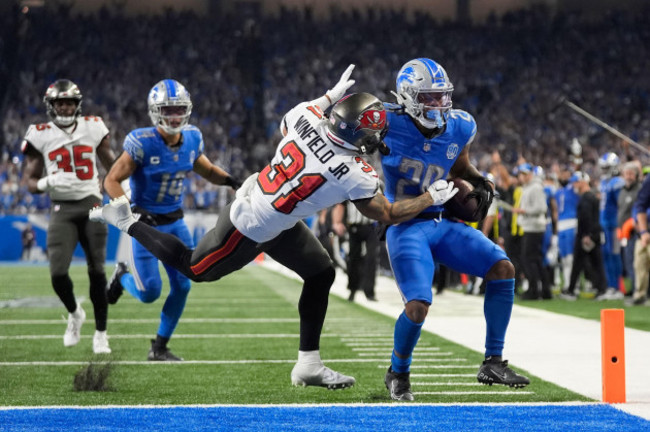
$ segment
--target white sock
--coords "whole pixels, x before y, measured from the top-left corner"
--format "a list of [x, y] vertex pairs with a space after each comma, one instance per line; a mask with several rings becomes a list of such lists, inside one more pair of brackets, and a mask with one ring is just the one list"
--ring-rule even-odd
[[95, 333], [94, 337], [96, 338], [102, 336], [106, 337], [106, 331], [102, 331], [96, 330]]
[[77, 306], [76, 310], [70, 314], [75, 318], [76, 319], [82, 318], [81, 317], [81, 310], [80, 306]]
[[315, 364], [317, 363], [321, 365], [322, 361], [320, 357], [319, 350], [312, 351], [299, 351], [298, 360], [298, 364]]

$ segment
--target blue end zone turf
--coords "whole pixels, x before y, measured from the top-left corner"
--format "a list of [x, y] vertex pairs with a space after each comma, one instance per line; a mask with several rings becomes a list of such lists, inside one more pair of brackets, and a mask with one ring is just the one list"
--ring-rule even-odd
[[603, 404], [587, 405], [491, 405], [440, 405], [436, 406], [424, 405], [304, 406], [228, 406], [140, 408], [134, 407], [112, 408], [37, 408], [0, 410], [0, 431], [46, 431], [50, 432], [93, 431], [264, 431], [270, 432], [313, 431], [372, 432], [382, 431], [399, 432], [429, 431], [444, 432], [491, 432], [495, 431], [542, 432], [605, 432], [616, 431], [635, 432], [650, 431], [650, 422]]

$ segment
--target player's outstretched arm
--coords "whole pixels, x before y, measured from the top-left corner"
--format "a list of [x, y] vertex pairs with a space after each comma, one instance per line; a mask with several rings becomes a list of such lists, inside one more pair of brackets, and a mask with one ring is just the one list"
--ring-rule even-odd
[[350, 79], [352, 72], [355, 67], [352, 63], [343, 73], [338, 82], [321, 97], [310, 102], [310, 105], [317, 105], [323, 112], [332, 105], [339, 101], [345, 94], [350, 87], [355, 83], [355, 80]]
[[439, 180], [430, 185], [426, 192], [417, 197], [390, 203], [383, 194], [379, 193], [370, 199], [354, 201], [354, 204], [361, 213], [368, 217], [379, 221], [385, 224], [397, 224], [412, 219], [427, 208], [433, 205], [439, 206], [443, 204], [453, 197], [459, 190], [451, 183], [449, 183], [445, 180]]
[[211, 163], [209, 159], [205, 155], [201, 155], [195, 160], [193, 170], [201, 176], [213, 184], [230, 186], [234, 189], [238, 189], [242, 183], [241, 181], [231, 176], [223, 169]]
[[115, 161], [106, 175], [103, 185], [106, 192], [111, 198], [116, 198], [126, 194], [129, 198], [130, 192], [123, 188], [126, 187], [128, 182], [125, 182], [135, 171], [137, 167], [136, 163], [127, 152], [122, 152], [120, 156]]

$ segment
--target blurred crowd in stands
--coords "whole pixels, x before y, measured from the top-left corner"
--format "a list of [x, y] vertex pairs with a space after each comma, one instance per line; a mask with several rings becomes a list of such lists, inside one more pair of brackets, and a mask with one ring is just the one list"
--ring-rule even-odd
[[[597, 157], [607, 151], [617, 151], [622, 160], [639, 159], [646, 165], [648, 156], [623, 145], [619, 139], [560, 103], [566, 97], [644, 145], [650, 141], [650, 13], [612, 12], [594, 21], [576, 13], [554, 13], [542, 6], [494, 17], [481, 24], [439, 22], [425, 13], [410, 20], [405, 13], [370, 9], [364, 12], [333, 10], [328, 19], [315, 19], [309, 10], [283, 10], [278, 16], [264, 16], [250, 8], [233, 15], [200, 17], [188, 12], [168, 12], [158, 16], [128, 17], [105, 10], [93, 16], [76, 16], [64, 7], [56, 9], [0, 18], [4, 24], [0, 42], [0, 76], [4, 83], [0, 92], [0, 214], [36, 212], [49, 208], [46, 195], [32, 196], [21, 183], [21, 142], [29, 123], [47, 122], [42, 97], [47, 86], [57, 78], [69, 78], [79, 85], [84, 95], [83, 113], [102, 116], [110, 130], [115, 151], [119, 154], [125, 134], [134, 128], [150, 126], [145, 99], [150, 88], [162, 78], [175, 78], [189, 89], [194, 105], [191, 122], [203, 130], [207, 157], [241, 179], [263, 167], [279, 140], [278, 126], [284, 113], [298, 102], [321, 96], [350, 62], [356, 64], [353, 91], [368, 91], [391, 103], [397, 69], [409, 58], [431, 57], [445, 66], [455, 86], [454, 105], [475, 115], [479, 132], [471, 150], [474, 164], [488, 172], [496, 152], [503, 163], [512, 169], [523, 159], [557, 174], [568, 161], [570, 143], [576, 137], [583, 145], [583, 170], [597, 177]], [[226, 199], [219, 199], [220, 190], [193, 177], [188, 180], [187, 207], [216, 210]]]

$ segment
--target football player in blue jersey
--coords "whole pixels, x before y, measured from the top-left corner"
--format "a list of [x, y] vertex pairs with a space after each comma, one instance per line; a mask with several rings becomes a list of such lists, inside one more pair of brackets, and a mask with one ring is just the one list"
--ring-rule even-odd
[[618, 175], [619, 158], [614, 152], [607, 152], [599, 158], [598, 164], [601, 171], [599, 188], [601, 197], [600, 222], [605, 235], [605, 241], [602, 245], [603, 258], [607, 280], [607, 291], [603, 294], [598, 296], [596, 300], [617, 299], [623, 299], [623, 294], [619, 289], [619, 281], [622, 275], [622, 261], [620, 253], [620, 242], [616, 234], [618, 206], [618, 196], [625, 183], [622, 177]]
[[[485, 384], [502, 384], [514, 387], [523, 387], [529, 384], [529, 379], [514, 372], [502, 358], [505, 336], [514, 300], [514, 267], [503, 250], [477, 230], [463, 223], [447, 218], [443, 205], [429, 207], [413, 220], [389, 227], [386, 234], [389, 257], [405, 306], [395, 325], [391, 364], [385, 376], [385, 383], [393, 400], [414, 400], [409, 374], [413, 351], [418, 341], [421, 329], [432, 301], [431, 287], [436, 262], [460, 272], [481, 277], [486, 280], [484, 310], [487, 327], [485, 359], [478, 372], [478, 381]], [[420, 58], [406, 62], [398, 73], [396, 81], [398, 105], [388, 105], [389, 132], [384, 140], [391, 153], [382, 157], [382, 164], [386, 185], [386, 197], [392, 202], [419, 195], [437, 180], [458, 177], [468, 180], [474, 185], [473, 195], [480, 202], [474, 219], [483, 219], [492, 201], [494, 187], [469, 161], [469, 147], [476, 134], [475, 119], [465, 111], [452, 109], [453, 86], [444, 68], [431, 59]]]
[[560, 172], [559, 181], [560, 186], [555, 194], [558, 210], [558, 242], [563, 285], [560, 297], [566, 300], [575, 300], [577, 297], [568, 290], [569, 286], [571, 271], [573, 265], [574, 255], [573, 257], [574, 242], [577, 226], [577, 207], [580, 196], [574, 191], [574, 182], [579, 178], [568, 169]]
[[[120, 183], [130, 178], [131, 201], [134, 213], [140, 215], [139, 220], [152, 226], [161, 232], [173, 234], [189, 247], [193, 247], [193, 239], [183, 219], [182, 196], [186, 175], [192, 170], [212, 183], [236, 188], [240, 184], [219, 167], [212, 164], [204, 154], [204, 143], [200, 129], [188, 124], [192, 109], [190, 94], [183, 85], [173, 79], [165, 79], [156, 84], [150, 91], [148, 97], [149, 115], [153, 123], [152, 127], [136, 129], [129, 133], [124, 142], [124, 150], [111, 168], [104, 181], [105, 190], [113, 198], [126, 194]], [[124, 288], [137, 299], [145, 303], [153, 302], [160, 297], [162, 286], [158, 260], [136, 240], [132, 239], [131, 275], [125, 263], [118, 263], [109, 283], [108, 302], [115, 305]], [[191, 285], [190, 280], [171, 266], [164, 264], [170, 282], [170, 291], [162, 310], [159, 328], [148, 355], [149, 361], [179, 361], [183, 359], [171, 353], [167, 345], [182, 314]]]

